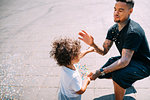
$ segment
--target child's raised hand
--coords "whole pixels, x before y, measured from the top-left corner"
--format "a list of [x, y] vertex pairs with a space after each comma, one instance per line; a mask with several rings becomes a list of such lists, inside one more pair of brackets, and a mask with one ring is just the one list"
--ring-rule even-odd
[[95, 49], [92, 47], [90, 47], [86, 50], [89, 52], [95, 52]]
[[91, 52], [95, 52], [95, 49], [92, 47], [90, 47], [84, 51], [81, 52], [79, 56], [80, 59], [86, 55], [87, 54]]

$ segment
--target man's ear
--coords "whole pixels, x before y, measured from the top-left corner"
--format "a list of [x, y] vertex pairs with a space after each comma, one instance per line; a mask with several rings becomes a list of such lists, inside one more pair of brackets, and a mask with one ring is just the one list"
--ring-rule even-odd
[[130, 15], [133, 11], [133, 8], [130, 9]]

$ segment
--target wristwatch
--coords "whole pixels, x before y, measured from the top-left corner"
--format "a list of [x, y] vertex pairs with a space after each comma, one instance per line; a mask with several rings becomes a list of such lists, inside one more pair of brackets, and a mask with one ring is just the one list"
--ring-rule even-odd
[[105, 74], [104, 70], [103, 69], [103, 68], [100, 69], [101, 75], [102, 76], [106, 75]]

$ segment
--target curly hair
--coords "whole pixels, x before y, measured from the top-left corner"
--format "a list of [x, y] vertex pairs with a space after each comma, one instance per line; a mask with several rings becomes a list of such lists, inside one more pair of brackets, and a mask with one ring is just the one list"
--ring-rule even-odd
[[52, 57], [56, 60], [58, 65], [61, 66], [66, 66], [71, 64], [71, 60], [72, 60], [79, 55], [81, 47], [80, 42], [78, 40], [74, 40], [70, 38], [60, 38], [62, 39], [55, 40], [52, 45], [52, 50], [50, 52], [50, 57]]

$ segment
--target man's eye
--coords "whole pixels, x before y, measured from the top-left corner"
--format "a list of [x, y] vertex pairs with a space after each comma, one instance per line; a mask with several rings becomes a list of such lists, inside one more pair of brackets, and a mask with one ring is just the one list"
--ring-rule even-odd
[[114, 6], [114, 11], [116, 11], [116, 8]]

